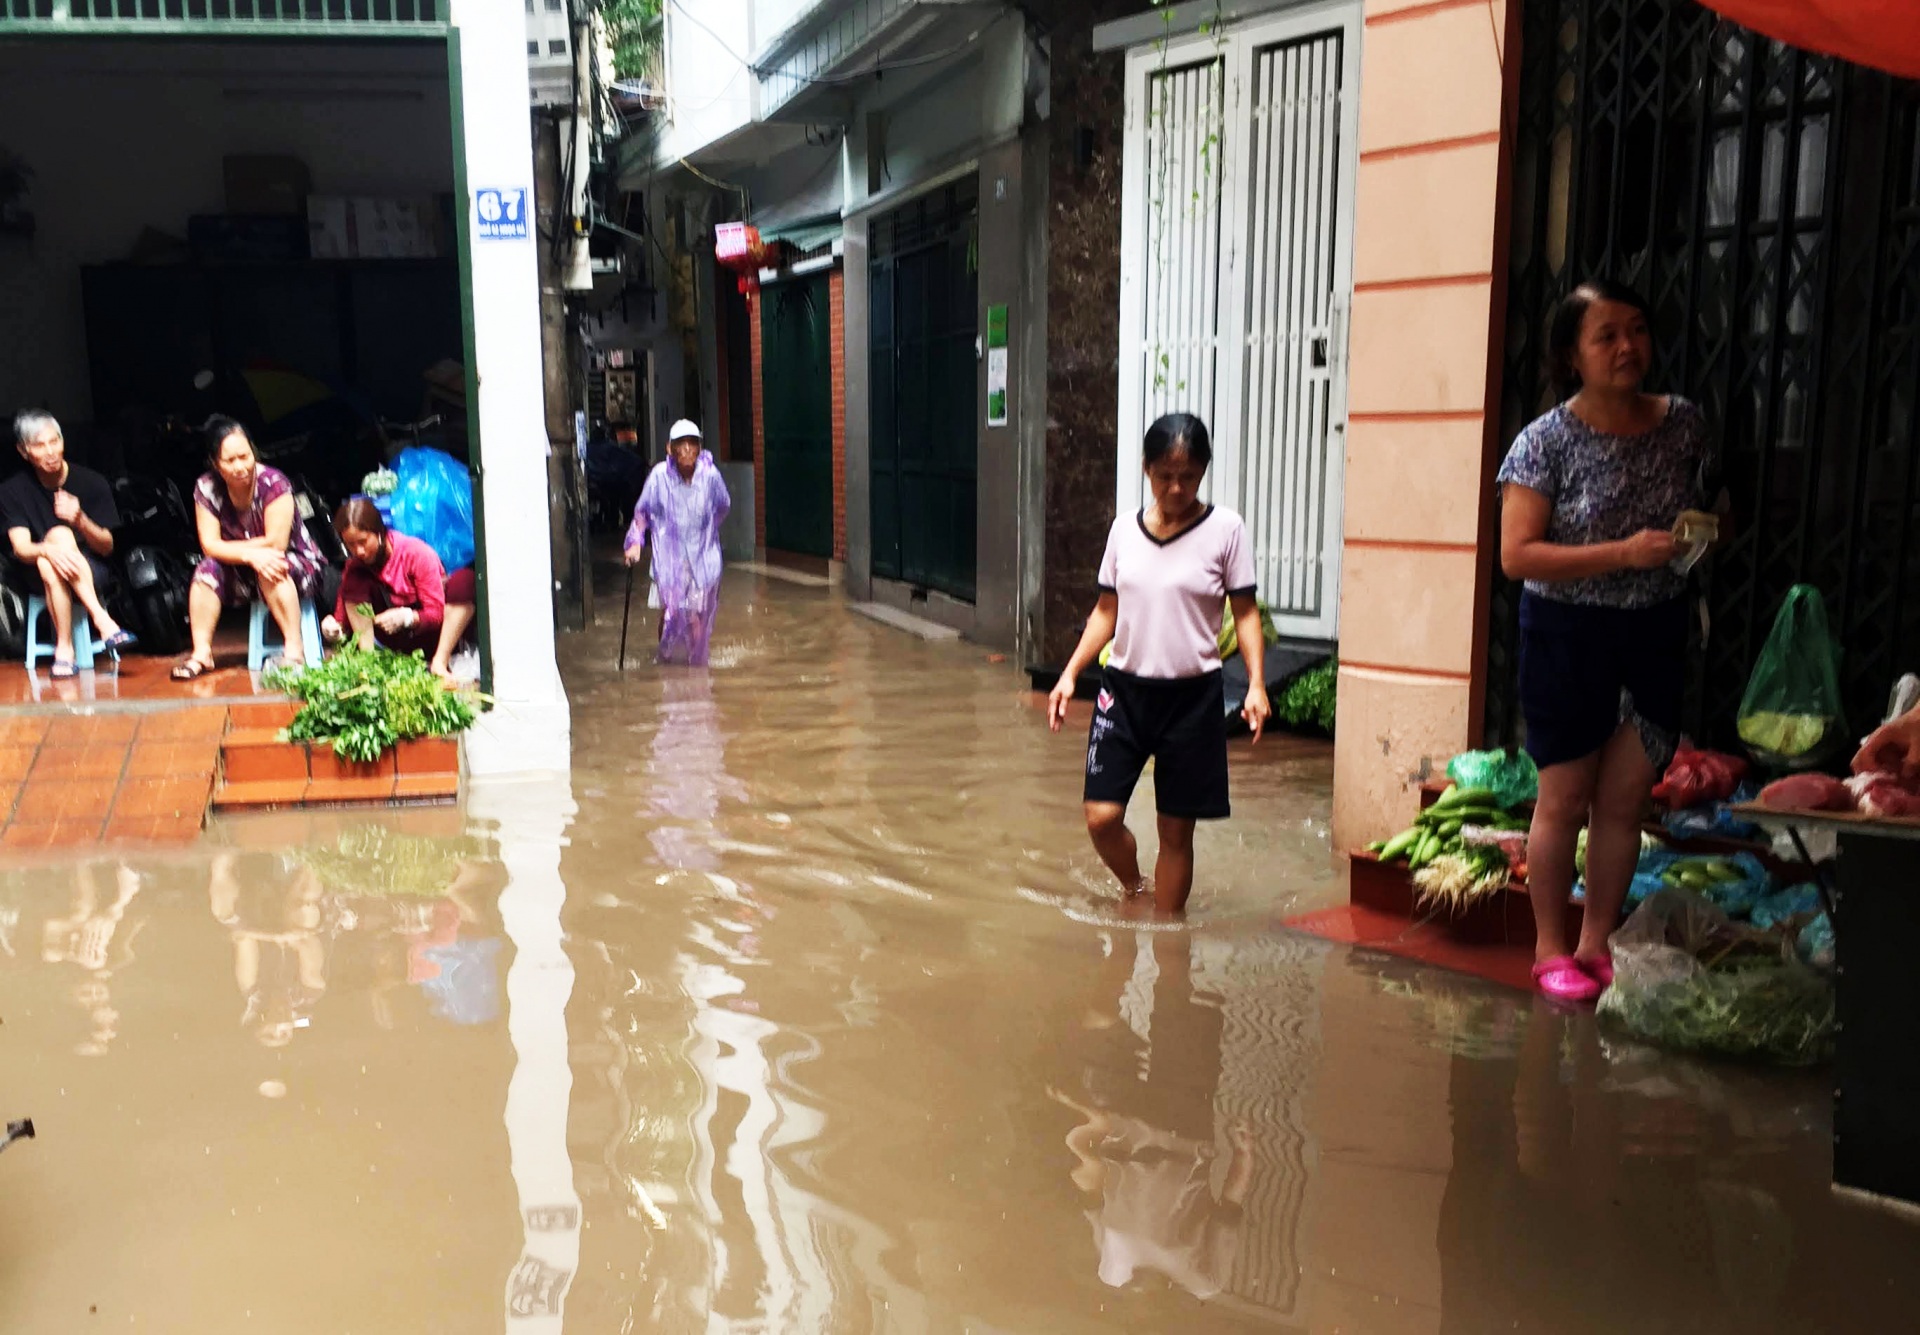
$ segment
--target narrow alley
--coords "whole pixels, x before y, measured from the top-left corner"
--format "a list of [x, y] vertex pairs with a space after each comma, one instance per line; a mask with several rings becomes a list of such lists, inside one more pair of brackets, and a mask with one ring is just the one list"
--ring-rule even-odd
[[921, 641], [851, 613], [838, 591], [730, 573], [710, 674], [616, 664], [619, 601], [563, 646], [575, 720], [571, 784], [476, 782], [462, 809], [217, 818], [200, 846], [178, 853], [40, 861], [0, 881], [0, 1115], [35, 1117], [40, 1139], [1, 1158], [2, 1329], [322, 1332], [1073, 1331], [1886, 1331], [1905, 1327], [1920, 1300], [1904, 1224], [1834, 1203], [1826, 1184], [1831, 1092], [1818, 1077], [1681, 1060], [1624, 1042], [1527, 994], [1294, 933], [1279, 921], [1343, 897], [1329, 843], [1331, 748], [1282, 736], [1233, 752], [1236, 820], [1202, 832], [1202, 875], [1187, 924], [1152, 931], [1121, 920], [1079, 824], [1080, 741], [1048, 735], [1040, 707], [972, 645]]

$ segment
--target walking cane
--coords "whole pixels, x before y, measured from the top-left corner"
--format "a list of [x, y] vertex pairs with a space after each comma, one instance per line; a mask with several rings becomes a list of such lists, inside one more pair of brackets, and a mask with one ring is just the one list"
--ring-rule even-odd
[[628, 565], [626, 572], [625, 604], [623, 614], [622, 629], [617, 670], [623, 673], [631, 611], [634, 582], [634, 566]]

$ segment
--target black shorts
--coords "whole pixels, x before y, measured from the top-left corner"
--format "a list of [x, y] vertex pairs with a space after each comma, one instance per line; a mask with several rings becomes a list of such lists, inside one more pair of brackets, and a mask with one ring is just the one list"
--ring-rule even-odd
[[1639, 609], [1568, 604], [1526, 593], [1520, 608], [1519, 696], [1526, 727], [1525, 747], [1540, 768], [1579, 760], [1600, 751], [1625, 721], [1636, 725], [1655, 768], [1663, 770], [1672, 757], [1681, 726], [1690, 607], [1683, 598]]
[[1161, 815], [1201, 820], [1225, 819], [1230, 815], [1225, 704], [1222, 676], [1218, 670], [1200, 677], [1168, 680], [1140, 677], [1106, 668], [1089, 734], [1084, 793], [1085, 801], [1127, 805], [1150, 757], [1155, 763], [1156, 808]]

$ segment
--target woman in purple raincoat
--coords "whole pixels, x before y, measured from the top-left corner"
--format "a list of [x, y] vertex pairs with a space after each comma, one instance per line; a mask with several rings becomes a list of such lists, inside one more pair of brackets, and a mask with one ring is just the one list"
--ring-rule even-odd
[[703, 450], [699, 426], [682, 419], [671, 428], [668, 458], [651, 470], [623, 545], [627, 565], [636, 565], [651, 538], [653, 586], [661, 609], [659, 662], [706, 665], [723, 564], [719, 535], [731, 498], [711, 454]]

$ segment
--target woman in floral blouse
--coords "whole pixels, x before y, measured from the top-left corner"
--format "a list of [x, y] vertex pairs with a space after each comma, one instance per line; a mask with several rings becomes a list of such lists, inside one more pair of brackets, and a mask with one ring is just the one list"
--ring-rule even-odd
[[[1644, 392], [1653, 349], [1646, 302], [1623, 285], [1598, 280], [1580, 286], [1559, 305], [1549, 322], [1549, 358], [1561, 403], [1521, 432], [1498, 475], [1504, 491], [1500, 556], [1508, 577], [1526, 582], [1521, 606], [1520, 695], [1528, 750], [1540, 768], [1540, 790], [1529, 842], [1529, 884], [1537, 931], [1535, 981], [1548, 996], [1573, 1001], [1595, 1000], [1613, 976], [1607, 947], [1638, 860], [1640, 824], [1651, 787], [1674, 753], [1680, 725], [1688, 613], [1674, 527], [1680, 514], [1703, 504], [1710, 443], [1701, 410], [1683, 398]], [[1578, 831], [1588, 824], [1585, 915], [1577, 942], [1569, 940], [1567, 921]]]

